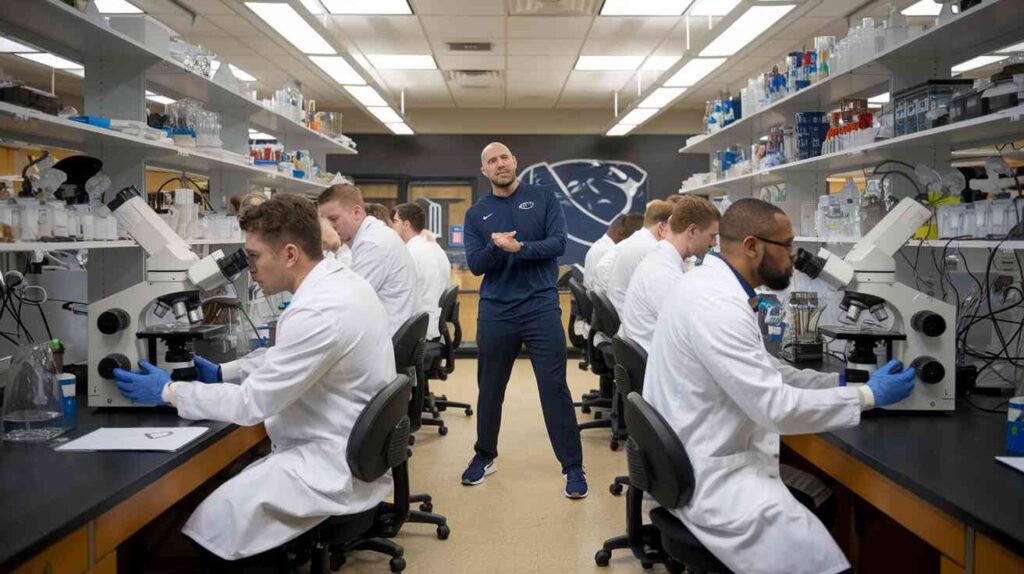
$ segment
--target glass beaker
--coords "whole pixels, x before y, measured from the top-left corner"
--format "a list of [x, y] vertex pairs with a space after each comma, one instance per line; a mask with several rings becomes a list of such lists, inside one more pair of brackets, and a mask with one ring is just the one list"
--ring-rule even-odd
[[4, 398], [2, 425], [4, 441], [34, 442], [50, 440], [64, 432], [63, 410], [58, 381], [58, 376], [49, 343], [44, 343], [19, 348], [8, 372], [8, 383]]

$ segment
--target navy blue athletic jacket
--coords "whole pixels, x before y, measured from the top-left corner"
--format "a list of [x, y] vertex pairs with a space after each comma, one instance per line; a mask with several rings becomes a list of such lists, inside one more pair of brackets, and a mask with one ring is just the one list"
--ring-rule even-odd
[[[517, 320], [533, 314], [560, 309], [556, 285], [558, 267], [557, 260], [565, 251], [567, 238], [565, 217], [557, 195], [552, 190], [520, 182], [514, 194], [506, 198], [489, 194], [483, 197], [467, 211], [464, 224], [464, 239], [468, 266], [474, 275], [484, 275], [480, 295], [479, 320]], [[508, 253], [495, 246], [491, 239], [491, 233], [517, 231], [515, 239], [524, 244], [519, 253]]]

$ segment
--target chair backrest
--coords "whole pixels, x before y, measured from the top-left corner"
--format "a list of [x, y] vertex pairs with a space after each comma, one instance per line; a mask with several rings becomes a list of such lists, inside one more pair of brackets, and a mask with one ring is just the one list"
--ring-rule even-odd
[[631, 391], [642, 394], [647, 358], [647, 353], [636, 341], [624, 336], [615, 336], [612, 340], [613, 353], [616, 361], [615, 372], [615, 384], [621, 394], [628, 395]]
[[593, 306], [585, 288], [582, 283], [574, 278], [570, 278], [568, 284], [572, 297], [580, 311], [580, 316], [589, 322], [592, 321], [593, 310]]
[[619, 329], [620, 323], [620, 319], [614, 306], [605, 293], [600, 291], [590, 291], [589, 293], [593, 304], [594, 316], [592, 326], [610, 338], [616, 334]]
[[346, 459], [354, 477], [366, 482], [371, 482], [383, 476], [387, 471], [407, 461], [410, 429], [410, 422], [407, 411], [411, 393], [411, 380], [404, 375], [399, 374], [385, 387], [378, 392], [360, 414], [353, 427], [346, 450]]
[[670, 509], [678, 508], [688, 503], [692, 497], [695, 483], [693, 469], [685, 448], [674, 431], [660, 414], [636, 392], [629, 394], [624, 402], [624, 412], [630, 437], [627, 443], [627, 453], [630, 483], [637, 488], [652, 495], [659, 504]]
[[429, 322], [429, 316], [425, 311], [413, 314], [395, 333], [392, 338], [394, 348], [396, 369], [402, 374], [407, 369], [422, 363], [423, 346]]
[[[455, 351], [461, 346], [461, 327], [459, 319], [458, 286], [450, 285], [442, 294], [439, 301], [440, 310], [439, 329], [445, 348], [449, 363], [453, 362]], [[454, 327], [454, 334], [447, 328], [450, 323]]]

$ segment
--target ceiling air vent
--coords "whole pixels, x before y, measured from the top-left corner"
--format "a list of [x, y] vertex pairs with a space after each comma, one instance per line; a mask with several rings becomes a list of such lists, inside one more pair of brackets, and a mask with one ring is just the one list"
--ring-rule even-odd
[[509, 14], [513, 16], [544, 15], [594, 15], [601, 4], [603, 0], [510, 0], [509, 7]]
[[456, 52], [488, 52], [492, 51], [492, 43], [488, 42], [449, 42], [447, 44], [449, 51]]
[[501, 72], [493, 70], [449, 70], [445, 72], [446, 80], [451, 84], [466, 89], [487, 89], [497, 87], [501, 85], [502, 79]]

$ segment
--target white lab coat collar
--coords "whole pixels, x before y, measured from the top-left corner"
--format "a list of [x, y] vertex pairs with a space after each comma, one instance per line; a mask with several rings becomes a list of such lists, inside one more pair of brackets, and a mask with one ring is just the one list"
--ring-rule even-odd
[[324, 258], [308, 273], [294, 293], [291, 300], [293, 303], [301, 298], [303, 293], [314, 290], [316, 285], [326, 277], [341, 270], [343, 268], [336, 260]]
[[686, 268], [685, 261], [674, 245], [665, 239], [659, 241], [652, 250], [651, 256], [655, 256], [664, 261], [673, 265], [677, 265], [679, 269], [685, 272]]
[[411, 239], [405, 244], [410, 247], [421, 244], [427, 243], [428, 241], [423, 235], [418, 234], [410, 238]]

